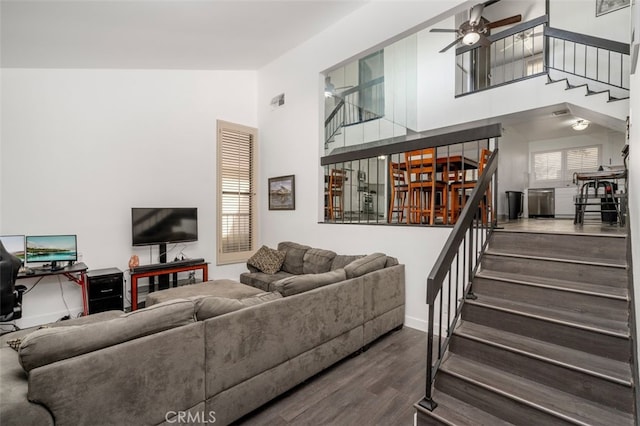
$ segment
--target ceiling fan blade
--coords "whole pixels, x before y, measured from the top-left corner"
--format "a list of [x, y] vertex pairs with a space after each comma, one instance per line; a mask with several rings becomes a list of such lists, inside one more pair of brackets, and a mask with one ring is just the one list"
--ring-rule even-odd
[[445, 52], [458, 43], [462, 38], [463, 37], [458, 37], [458, 38], [448, 45], [441, 50], [440, 49], [439, 53], [443, 53]]
[[459, 30], [455, 29], [443, 29], [433, 28], [435, 29], [431, 29], [430, 32], [441, 33], [455, 33]]
[[521, 22], [522, 18], [522, 15], [516, 15], [506, 18], [486, 24], [486, 29], [491, 29], [499, 27], [516, 23]]
[[469, 17], [469, 25], [474, 26], [478, 25], [480, 22], [482, 16], [481, 16], [485, 6], [481, 3], [482, 4], [477, 4], [473, 6], [470, 10]]

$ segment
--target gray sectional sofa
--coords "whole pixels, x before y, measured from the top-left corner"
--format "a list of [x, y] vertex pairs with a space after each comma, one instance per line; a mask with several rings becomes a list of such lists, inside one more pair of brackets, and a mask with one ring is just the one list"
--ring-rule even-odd
[[[286, 294], [226, 280], [217, 280], [200, 284], [216, 294], [166, 300], [128, 314], [114, 311], [57, 323], [53, 327], [7, 334], [1, 337], [0, 358], [0, 424], [5, 425], [87, 424], [150, 425], [178, 423], [228, 424], [347, 356], [357, 352], [381, 335], [402, 325], [404, 320], [404, 265], [384, 255], [376, 254], [355, 259], [332, 271], [343, 269], [346, 278], [330, 284], [310, 277], [300, 285], [280, 281], [294, 278], [295, 274], [267, 280]], [[6, 340], [22, 337], [18, 353], [8, 346]], [[244, 275], [243, 281], [252, 278], [254, 285], [258, 278]], [[298, 261], [291, 250], [289, 262]]]

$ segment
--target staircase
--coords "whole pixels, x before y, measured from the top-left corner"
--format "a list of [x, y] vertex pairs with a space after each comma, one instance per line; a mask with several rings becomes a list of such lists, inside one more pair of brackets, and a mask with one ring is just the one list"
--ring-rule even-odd
[[626, 265], [626, 239], [624, 235], [558, 234], [498, 230], [493, 232], [472, 286], [477, 299], [467, 299], [462, 308], [461, 319], [452, 335], [449, 347], [435, 377], [433, 399], [438, 405], [432, 412], [416, 404], [418, 425], [634, 425], [634, 390], [631, 371], [632, 343], [630, 338], [628, 280]]
[[569, 90], [582, 88], [586, 89], [585, 96], [591, 96], [603, 94], [606, 95], [607, 102], [611, 102], [620, 101], [625, 99], [629, 99], [629, 91], [624, 89], [616, 89], [615, 93], [612, 91], [616, 88], [607, 88], [600, 85], [596, 90], [597, 82], [589, 82], [585, 80], [579, 81], [569, 81], [568, 77], [555, 76], [550, 72], [547, 76], [547, 84], [554, 84], [556, 83], [565, 85], [565, 90]]

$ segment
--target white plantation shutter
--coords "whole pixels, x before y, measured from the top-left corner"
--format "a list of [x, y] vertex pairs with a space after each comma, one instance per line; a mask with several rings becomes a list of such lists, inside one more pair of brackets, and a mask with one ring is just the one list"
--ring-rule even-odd
[[573, 172], [580, 171], [596, 171], [599, 165], [599, 152], [598, 147], [587, 147], [585, 148], [567, 149], [567, 171], [572, 174]]
[[257, 130], [247, 127], [221, 121], [218, 121], [218, 213], [217, 264], [236, 263], [245, 261], [253, 254], [256, 234], [256, 213], [255, 166], [256, 142]]
[[571, 183], [575, 172], [584, 172], [597, 170], [601, 162], [600, 156], [601, 146], [584, 147], [570, 148], [552, 151], [532, 153], [532, 161], [533, 179], [534, 183], [560, 184]]
[[555, 152], [534, 153], [534, 178], [536, 181], [553, 180], [558, 180], [561, 178], [562, 164], [562, 154], [559, 150]]

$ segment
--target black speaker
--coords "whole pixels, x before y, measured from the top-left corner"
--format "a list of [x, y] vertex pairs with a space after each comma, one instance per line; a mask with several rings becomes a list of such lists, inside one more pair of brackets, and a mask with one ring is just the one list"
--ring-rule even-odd
[[88, 271], [86, 275], [87, 279], [88, 314], [92, 314], [110, 310], [123, 310], [123, 272], [116, 268], [107, 268]]

